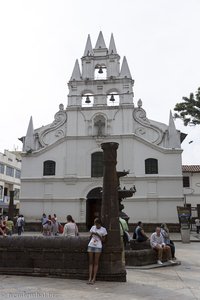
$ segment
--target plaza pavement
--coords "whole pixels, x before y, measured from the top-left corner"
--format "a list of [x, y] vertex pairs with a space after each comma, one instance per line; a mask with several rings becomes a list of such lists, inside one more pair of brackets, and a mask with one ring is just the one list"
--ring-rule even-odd
[[183, 244], [180, 240], [180, 234], [170, 234], [176, 241], [176, 256], [181, 261], [181, 265], [147, 269], [139, 268], [127, 268], [127, 283], [109, 282], [98, 282], [94, 285], [87, 285], [85, 281], [54, 278], [31, 277], [4, 275], [0, 275], [0, 300], [12, 299], [25, 300], [45, 300], [49, 299], [56, 300], [84, 300], [88, 299], [97, 300], [138, 300], [142, 299], [163, 300], [171, 300], [182, 299], [180, 300], [200, 299], [200, 236], [193, 232], [191, 235], [191, 242], [188, 244]]

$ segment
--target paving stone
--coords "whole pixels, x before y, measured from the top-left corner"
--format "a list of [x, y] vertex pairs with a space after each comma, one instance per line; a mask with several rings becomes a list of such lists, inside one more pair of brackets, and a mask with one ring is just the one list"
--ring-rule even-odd
[[84, 300], [89, 299], [94, 300], [139, 300], [143, 299], [150, 300], [189, 300], [200, 299], [200, 281], [199, 277], [200, 271], [200, 244], [193, 242], [189, 244], [180, 243], [176, 243], [176, 254], [182, 265], [162, 267], [151, 269], [127, 269], [127, 283], [97, 281], [95, 285], [87, 285], [85, 281], [54, 278], [23, 276], [0, 275], [0, 300], [12, 299], [25, 300]]

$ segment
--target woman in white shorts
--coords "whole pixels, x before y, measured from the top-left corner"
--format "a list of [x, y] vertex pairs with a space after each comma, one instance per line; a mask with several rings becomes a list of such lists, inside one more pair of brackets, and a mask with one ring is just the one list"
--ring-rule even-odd
[[107, 232], [106, 228], [103, 227], [101, 222], [100, 219], [96, 218], [94, 221], [94, 226], [92, 226], [90, 230], [91, 236], [91, 237], [90, 241], [88, 245], [89, 263], [89, 277], [88, 284], [94, 284], [96, 279], [96, 275], [98, 270], [99, 260], [102, 250], [102, 242], [105, 241], [105, 238], [107, 234]]

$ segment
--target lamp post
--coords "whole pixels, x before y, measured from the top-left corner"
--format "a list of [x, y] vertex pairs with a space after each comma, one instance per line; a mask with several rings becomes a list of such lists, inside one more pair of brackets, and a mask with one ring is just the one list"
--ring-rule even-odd
[[14, 191], [10, 191], [10, 197], [8, 211], [8, 218], [12, 220], [13, 220], [14, 216]]
[[0, 201], [3, 200], [3, 188], [4, 187], [0, 186]]

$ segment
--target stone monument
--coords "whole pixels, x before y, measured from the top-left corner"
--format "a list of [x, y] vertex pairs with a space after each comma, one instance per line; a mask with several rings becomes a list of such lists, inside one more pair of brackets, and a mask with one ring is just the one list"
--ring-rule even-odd
[[124, 219], [128, 222], [129, 218], [129, 217], [126, 213], [122, 211], [124, 209], [124, 205], [122, 204], [122, 200], [126, 198], [132, 197], [135, 194], [136, 190], [135, 185], [133, 185], [133, 187], [127, 190], [125, 186], [123, 189], [121, 189], [120, 184], [120, 177], [123, 177], [130, 173], [127, 171], [123, 170], [125, 171], [119, 171], [117, 172], [118, 184], [118, 191], [119, 209], [119, 216]]
[[116, 170], [117, 159], [117, 153], [118, 143], [110, 142], [101, 144], [104, 154], [104, 164], [103, 187], [101, 215], [102, 221], [108, 232], [107, 242], [105, 243], [102, 257], [101, 268], [101, 272], [104, 274], [105, 278], [113, 279], [115, 281], [126, 281], [126, 271], [124, 266], [122, 262], [122, 248], [120, 235], [119, 218], [119, 211], [118, 188], [118, 178]]

